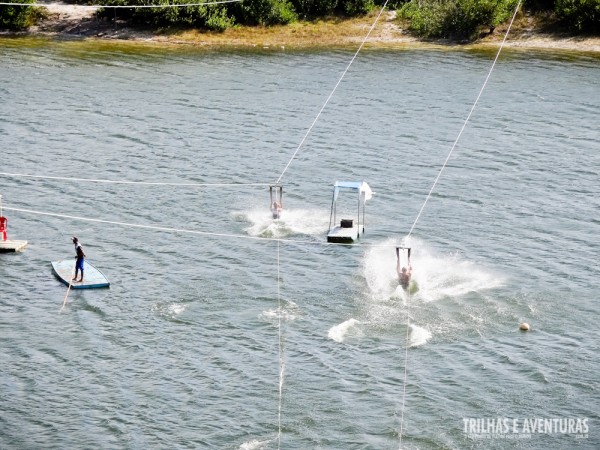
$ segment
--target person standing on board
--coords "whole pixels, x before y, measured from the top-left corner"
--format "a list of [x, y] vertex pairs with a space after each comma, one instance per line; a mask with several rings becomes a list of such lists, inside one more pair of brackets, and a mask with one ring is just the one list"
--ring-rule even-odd
[[78, 271], [81, 271], [81, 277], [79, 282], [83, 282], [84, 270], [84, 261], [85, 255], [82, 248], [81, 244], [79, 242], [77, 237], [72, 237], [72, 241], [75, 246], [76, 255], [75, 274], [73, 281], [77, 281], [77, 277]]

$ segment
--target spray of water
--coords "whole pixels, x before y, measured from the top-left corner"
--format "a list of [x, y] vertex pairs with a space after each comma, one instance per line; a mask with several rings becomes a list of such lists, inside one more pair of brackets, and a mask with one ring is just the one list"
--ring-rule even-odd
[[[456, 254], [440, 254], [430, 249], [426, 242], [412, 238], [411, 243], [412, 250], [411, 261], [414, 270], [412, 278], [418, 288], [412, 295], [411, 318], [409, 328], [409, 347], [423, 346], [440, 330], [453, 328], [453, 316], [442, 311], [432, 316], [427, 306], [448, 298], [459, 298], [467, 294], [494, 288], [504, 283], [502, 277], [487, 269]], [[402, 328], [399, 324], [406, 324], [406, 307], [408, 299], [408, 293], [398, 285], [398, 276], [396, 270], [396, 255], [394, 247], [400, 245], [400, 240], [389, 239], [380, 246], [373, 246], [365, 252], [362, 270], [366, 286], [363, 296], [360, 300], [363, 310], [358, 318], [351, 318], [329, 329], [329, 338], [341, 343], [349, 336], [356, 336], [362, 333], [386, 333], [393, 329], [403, 334]], [[454, 328], [465, 325], [454, 324]]]
[[284, 210], [280, 219], [273, 219], [269, 210], [265, 208], [242, 212], [234, 213], [235, 219], [252, 224], [244, 230], [251, 236], [270, 238], [283, 238], [296, 235], [306, 235], [315, 236], [324, 234], [327, 230], [329, 225], [329, 212], [320, 210], [298, 209], [289, 209]]

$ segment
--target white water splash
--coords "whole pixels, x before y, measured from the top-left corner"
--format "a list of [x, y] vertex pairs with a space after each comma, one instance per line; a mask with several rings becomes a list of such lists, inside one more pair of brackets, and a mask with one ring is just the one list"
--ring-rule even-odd
[[357, 319], [352, 318], [340, 324], [332, 327], [329, 329], [328, 336], [331, 339], [337, 342], [343, 342], [347, 333], [356, 325], [360, 323]]
[[185, 311], [186, 307], [186, 305], [182, 304], [172, 304], [168, 306], [168, 312], [172, 314], [173, 315], [178, 315]]
[[259, 317], [261, 318], [270, 320], [277, 319], [281, 316], [282, 320], [290, 321], [294, 321], [301, 315], [301, 311], [297, 304], [291, 301], [287, 301], [285, 306], [281, 310], [277, 309], [273, 309], [267, 310], [262, 312]]
[[240, 445], [239, 450], [260, 450], [265, 448], [267, 444], [268, 444], [272, 441], [270, 440], [265, 440], [261, 441], [255, 439], [244, 443]]
[[[406, 323], [406, 310], [410, 302], [411, 323], [409, 333], [409, 347], [415, 347], [426, 344], [434, 334], [444, 329], [462, 328], [465, 324], [452, 322], [454, 316], [427, 306], [427, 304], [450, 298], [458, 298], [472, 292], [478, 292], [501, 286], [504, 281], [503, 277], [473, 262], [465, 260], [456, 254], [441, 255], [434, 252], [422, 241], [412, 238], [411, 264], [413, 268], [413, 281], [418, 285], [418, 290], [410, 295], [398, 285], [395, 247], [399, 242], [393, 239], [385, 241], [382, 246], [373, 247], [366, 251], [363, 261], [363, 272], [367, 287], [364, 304], [366, 315], [360, 320], [367, 325], [369, 330], [379, 331], [392, 329], [402, 323]], [[407, 264], [405, 259], [400, 265]]]
[[426, 329], [413, 324], [410, 324], [409, 340], [408, 345], [410, 347], [417, 347], [425, 344], [432, 338], [432, 334]]
[[245, 230], [251, 236], [255, 236], [277, 238], [282, 238], [294, 235], [310, 235], [314, 236], [325, 234], [329, 225], [329, 212], [320, 210], [296, 209], [284, 210], [280, 219], [273, 219], [269, 210], [266, 208], [262, 209], [257, 209], [245, 212], [239, 212], [234, 215], [239, 220], [250, 222], [252, 225]]
[[[437, 255], [430, 251], [423, 241], [412, 238], [412, 249], [411, 262], [413, 269], [413, 280], [418, 284], [418, 291], [412, 298], [421, 301], [427, 302], [439, 300], [444, 297], [454, 297], [477, 291], [494, 288], [502, 285], [504, 280], [498, 275], [473, 262], [462, 260], [456, 255]], [[364, 275], [370, 292], [373, 299], [384, 299], [404, 297], [405, 293], [398, 289], [396, 266], [396, 256], [394, 248], [399, 243], [390, 239], [381, 247], [374, 247], [365, 253], [364, 264]]]
[[179, 315], [185, 311], [187, 305], [179, 303], [165, 304], [158, 303], [152, 307], [152, 311], [157, 312], [162, 315], [167, 316], [173, 318]]

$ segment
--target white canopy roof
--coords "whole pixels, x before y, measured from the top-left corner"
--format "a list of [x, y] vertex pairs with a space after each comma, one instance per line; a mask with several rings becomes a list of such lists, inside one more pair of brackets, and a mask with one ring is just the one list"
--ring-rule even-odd
[[364, 195], [364, 202], [372, 198], [373, 193], [370, 187], [366, 182], [363, 181], [357, 182], [341, 181], [337, 181], [334, 185], [334, 199], [337, 199], [340, 189], [345, 189], [357, 192]]

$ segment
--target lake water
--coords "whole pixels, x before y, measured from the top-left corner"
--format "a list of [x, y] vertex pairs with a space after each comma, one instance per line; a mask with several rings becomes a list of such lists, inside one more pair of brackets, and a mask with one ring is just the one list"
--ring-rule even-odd
[[[29, 240], [24, 253], [0, 255], [0, 448], [12, 449], [53, 448], [378, 449], [598, 448], [600, 444], [598, 297], [600, 241], [600, 59], [584, 55], [504, 52], [412, 235], [414, 277], [421, 289], [409, 299], [395, 282], [395, 246], [408, 233], [484, 81], [495, 54], [481, 51], [402, 50], [361, 52], [300, 148], [300, 144], [354, 52], [215, 52], [71, 43], [49, 44], [8, 40], [0, 44], [1, 189], [10, 238]], [[356, 247], [326, 245], [333, 184], [336, 180], [367, 181], [375, 192], [366, 209], [366, 232]], [[72, 235], [80, 238], [88, 259], [111, 280], [110, 290], [71, 291], [61, 313], [66, 288], [53, 277], [50, 262], [73, 257]], [[270, 219], [268, 185], [277, 180], [297, 148], [298, 153], [283, 176], [285, 212], [281, 222]], [[225, 184], [220, 186], [191, 186], [99, 183], [46, 177], [170, 183]], [[557, 429], [532, 430], [526, 426], [537, 419], [556, 420]], [[488, 422], [510, 420], [511, 428], [490, 430]], [[570, 419], [580, 427], [562, 432], [560, 426]], [[531, 325], [530, 333], [517, 330], [523, 320]]]

